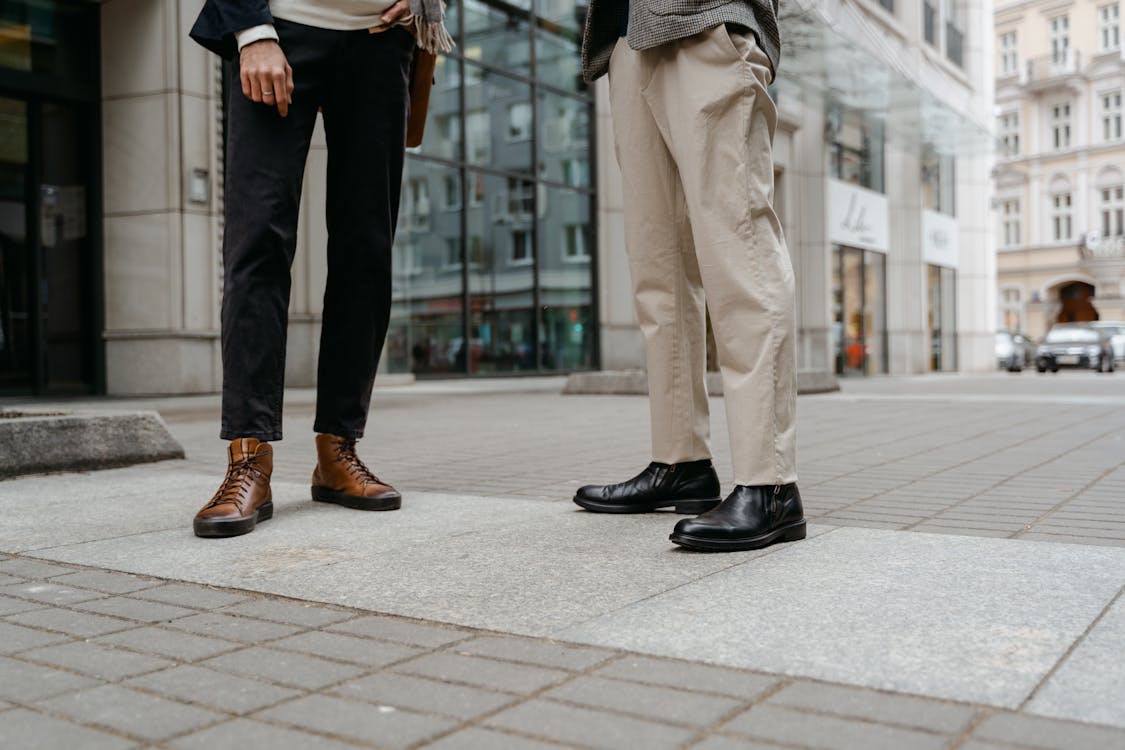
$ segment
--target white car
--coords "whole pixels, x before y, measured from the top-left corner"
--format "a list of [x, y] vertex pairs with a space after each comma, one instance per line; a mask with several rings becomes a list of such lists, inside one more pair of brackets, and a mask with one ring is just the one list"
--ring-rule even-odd
[[1098, 321], [1090, 324], [1094, 328], [1102, 329], [1109, 332], [1110, 337], [1110, 342], [1115, 361], [1125, 361], [1125, 322], [1117, 321]]

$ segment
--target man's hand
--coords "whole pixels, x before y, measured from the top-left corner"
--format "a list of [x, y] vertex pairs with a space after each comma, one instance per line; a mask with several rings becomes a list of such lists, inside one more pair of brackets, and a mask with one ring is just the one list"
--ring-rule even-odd
[[279, 113], [282, 117], [286, 117], [294, 88], [292, 70], [279, 44], [275, 41], [266, 39], [252, 43], [242, 48], [240, 55], [240, 68], [242, 89], [245, 96], [255, 102], [277, 107]]
[[382, 23], [386, 26], [390, 26], [403, 16], [409, 13], [409, 0], [396, 0], [398, 1], [382, 14], [381, 19]]

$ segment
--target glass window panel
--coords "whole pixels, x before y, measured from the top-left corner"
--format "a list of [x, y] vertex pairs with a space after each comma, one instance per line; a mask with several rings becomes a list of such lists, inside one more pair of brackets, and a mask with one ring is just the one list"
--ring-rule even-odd
[[566, 29], [548, 29], [541, 23], [536, 35], [536, 74], [538, 80], [567, 91], [586, 92], [587, 86], [582, 78], [579, 32]]
[[531, 370], [536, 368], [534, 341], [534, 279], [533, 248], [535, 183], [515, 178], [469, 172], [469, 182], [482, 188], [482, 200], [471, 202], [467, 209], [470, 309], [471, 340], [468, 346], [470, 373], [480, 373]]
[[589, 368], [594, 365], [594, 322], [592, 304], [592, 282], [591, 255], [594, 244], [590, 194], [577, 191], [543, 186], [540, 190], [538, 229], [538, 259], [540, 294], [540, 366], [548, 370], [569, 370]]
[[439, 373], [464, 372], [464, 360], [458, 348], [463, 339], [462, 253], [461, 208], [448, 205], [446, 191], [452, 185], [460, 186], [460, 171], [418, 158], [407, 157], [398, 224], [393, 251], [392, 315], [384, 355], [389, 372]]
[[461, 51], [466, 59], [487, 64], [515, 74], [531, 77], [531, 47], [527, 11], [518, 9], [503, 9], [489, 6], [478, 0], [468, 0], [465, 4], [465, 31]]
[[30, 292], [34, 270], [26, 245], [27, 228], [26, 215], [28, 144], [27, 106], [26, 102], [0, 97], [0, 347], [0, 388], [29, 386], [32, 378], [32, 349], [31, 321], [33, 313]]
[[539, 177], [574, 187], [590, 187], [590, 106], [588, 101], [564, 96], [541, 90], [538, 96], [539, 158]]
[[81, 84], [96, 84], [99, 69], [95, 47], [96, 33], [91, 33], [91, 29], [97, 30], [99, 9], [96, 4], [52, 2], [46, 3], [25, 1], [0, 3], [0, 67], [61, 78]]
[[532, 172], [532, 140], [512, 133], [513, 122], [530, 128], [531, 88], [529, 84], [483, 69], [466, 62], [466, 160], [470, 163], [515, 172]]

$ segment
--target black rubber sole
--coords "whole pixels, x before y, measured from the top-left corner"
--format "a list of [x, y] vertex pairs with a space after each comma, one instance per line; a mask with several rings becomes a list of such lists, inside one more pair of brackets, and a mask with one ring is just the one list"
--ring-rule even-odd
[[193, 525], [195, 536], [203, 538], [222, 538], [238, 536], [252, 532], [258, 523], [268, 520], [273, 517], [273, 505], [271, 500], [262, 505], [253, 515], [244, 518], [228, 520], [195, 519]]
[[572, 499], [576, 504], [592, 512], [614, 514], [636, 514], [652, 512], [668, 507], [673, 507], [675, 513], [687, 515], [698, 515], [712, 509], [720, 504], [721, 498], [703, 499], [674, 499], [627, 505], [601, 503], [576, 496]]
[[802, 520], [759, 536], [742, 539], [724, 540], [702, 538], [689, 535], [672, 533], [669, 538], [672, 542], [689, 549], [703, 551], [723, 552], [752, 550], [766, 547], [776, 543], [802, 540], [806, 538], [806, 522]]
[[353, 509], [369, 511], [383, 511], [396, 510], [401, 507], [402, 499], [398, 492], [390, 492], [371, 497], [356, 496], [321, 487], [313, 486], [311, 489], [312, 497], [314, 501], [336, 504]]

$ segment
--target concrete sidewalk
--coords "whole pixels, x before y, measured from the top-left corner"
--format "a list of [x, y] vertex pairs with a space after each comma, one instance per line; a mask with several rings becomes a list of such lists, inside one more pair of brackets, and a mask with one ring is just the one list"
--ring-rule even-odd
[[[558, 396], [558, 379], [477, 383], [426, 383], [379, 391], [363, 453], [407, 498], [397, 514], [361, 514], [309, 501], [311, 393], [290, 393], [284, 442], [276, 445], [275, 518], [246, 538], [205, 542], [191, 536], [189, 517], [213, 490], [224, 465], [214, 397], [136, 402], [160, 411], [188, 452], [188, 460], [80, 475], [33, 477], [0, 483], [0, 552], [0, 653], [0, 747], [34, 735], [81, 747], [216, 747], [256, 744], [303, 747], [322, 740], [381, 747], [886, 747], [1125, 747], [1125, 379], [1075, 373], [1046, 379], [1019, 375], [846, 381], [844, 393], [800, 399], [802, 491], [812, 521], [809, 540], [750, 553], [704, 555], [682, 552], [665, 541], [676, 516], [601, 517], [576, 510], [568, 500], [578, 484], [631, 476], [647, 461], [647, 407], [643, 398]], [[720, 400], [714, 404], [716, 460], [727, 469]]]

